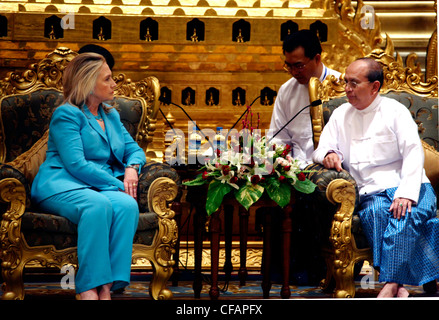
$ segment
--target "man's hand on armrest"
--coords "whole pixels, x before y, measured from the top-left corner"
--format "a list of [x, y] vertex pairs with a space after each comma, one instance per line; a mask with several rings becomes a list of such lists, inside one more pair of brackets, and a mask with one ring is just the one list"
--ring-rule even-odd
[[333, 151], [329, 151], [331, 152], [328, 152], [323, 160], [323, 162], [322, 164], [328, 169], [334, 169], [340, 172], [342, 171], [341, 160], [337, 153]]

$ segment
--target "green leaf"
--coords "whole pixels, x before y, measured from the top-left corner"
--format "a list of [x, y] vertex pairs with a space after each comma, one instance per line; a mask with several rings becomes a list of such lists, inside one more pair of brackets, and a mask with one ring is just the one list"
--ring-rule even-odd
[[264, 188], [260, 185], [254, 185], [250, 183], [248, 183], [235, 192], [235, 197], [238, 202], [245, 208], [248, 210], [250, 206], [257, 202], [262, 195], [264, 191]]
[[202, 173], [195, 178], [195, 179], [188, 181], [183, 182], [184, 185], [191, 186], [197, 186], [202, 185], [206, 183], [206, 179], [205, 181], [202, 177]]
[[230, 192], [233, 188], [233, 187], [226, 183], [221, 183], [221, 182], [217, 180], [213, 180], [209, 185], [207, 194], [206, 205], [206, 211], [209, 216], [216, 211], [217, 211], [221, 204], [225, 195]]
[[274, 201], [282, 208], [289, 204], [291, 197], [291, 186], [287, 183], [281, 183], [277, 178], [273, 177], [272, 178], [268, 178], [266, 181], [266, 189], [267, 193], [272, 200]]
[[294, 188], [299, 191], [303, 193], [307, 193], [308, 194], [314, 192], [316, 186], [313, 182], [308, 179], [304, 180], [306, 181], [299, 181], [299, 180], [294, 184]]

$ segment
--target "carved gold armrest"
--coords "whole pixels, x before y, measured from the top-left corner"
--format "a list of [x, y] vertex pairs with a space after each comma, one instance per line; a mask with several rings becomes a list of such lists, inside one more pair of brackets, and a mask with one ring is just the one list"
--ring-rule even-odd
[[172, 292], [165, 287], [166, 283], [172, 274], [175, 261], [171, 258], [175, 252], [175, 248], [178, 238], [178, 226], [174, 219], [175, 213], [171, 208], [172, 201], [178, 196], [178, 187], [175, 181], [166, 177], [159, 177], [152, 182], [148, 190], [148, 206], [150, 210], [157, 214], [158, 218], [158, 225], [159, 229], [152, 245], [154, 249], [152, 262], [155, 272], [150, 287], [150, 293], [153, 298], [159, 300], [166, 300], [172, 298]]
[[337, 210], [334, 215], [330, 232], [330, 241], [333, 247], [335, 256], [331, 268], [336, 281], [335, 296], [342, 298], [353, 297], [355, 294], [355, 287], [353, 283], [353, 273], [356, 256], [354, 251], [355, 243], [352, 232], [352, 219], [355, 206], [356, 192], [354, 185], [350, 182], [344, 179], [335, 179], [329, 183], [326, 191], [327, 199], [332, 203], [337, 205]]
[[172, 167], [165, 163], [160, 163], [152, 161], [144, 165], [141, 169], [141, 173], [139, 177], [138, 186], [138, 201], [140, 212], [149, 212], [154, 211], [150, 204], [151, 200], [152, 200], [149, 196], [149, 190], [152, 184], [159, 178], [165, 177], [170, 179], [175, 182], [177, 186], [181, 185], [180, 177], [176, 171]]
[[159, 177], [154, 180], [151, 185], [148, 191], [148, 202], [150, 210], [156, 213], [160, 218], [165, 219], [172, 219], [175, 214], [170, 207], [170, 203], [174, 200], [178, 193], [178, 186], [174, 181], [169, 178], [165, 177]]
[[6, 210], [2, 215], [0, 230], [0, 242], [1, 246], [0, 257], [2, 260], [2, 268], [7, 269], [11, 268], [11, 264], [15, 263], [16, 259], [14, 253], [18, 252], [17, 248], [19, 248], [21, 244], [20, 240], [21, 234], [21, 218], [25, 211], [26, 205], [26, 192], [22, 183], [18, 180], [14, 178], [6, 178], [1, 180], [0, 181], [0, 200], [8, 204]]
[[339, 204], [336, 212], [334, 215], [330, 238], [334, 248], [341, 250], [345, 249], [351, 245], [352, 235], [351, 231], [352, 217], [354, 211], [355, 205], [356, 194], [354, 185], [349, 181], [342, 179], [336, 179], [331, 181], [326, 190], [327, 199], [334, 204]]
[[160, 265], [166, 267], [170, 267], [174, 265], [174, 261], [170, 258], [175, 251], [174, 248], [178, 238], [178, 229], [176, 221], [174, 219], [175, 212], [171, 208], [172, 201], [174, 200], [178, 193], [178, 188], [176, 183], [172, 180], [165, 177], [155, 179], [148, 191], [149, 209], [156, 213], [159, 219], [159, 230], [156, 239], [161, 243], [155, 254], [157, 260]]

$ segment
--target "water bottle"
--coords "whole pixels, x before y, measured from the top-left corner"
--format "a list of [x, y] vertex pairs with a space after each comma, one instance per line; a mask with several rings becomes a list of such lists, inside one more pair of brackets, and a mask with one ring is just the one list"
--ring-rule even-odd
[[201, 136], [198, 131], [197, 126], [194, 126], [192, 132], [189, 137], [188, 150], [189, 164], [196, 164], [197, 162], [197, 155], [199, 149], [200, 151], [201, 143]]
[[216, 130], [216, 134], [214, 140], [214, 144], [215, 150], [213, 151], [219, 150], [221, 151], [225, 149], [225, 138], [222, 134], [222, 127], [217, 127]]

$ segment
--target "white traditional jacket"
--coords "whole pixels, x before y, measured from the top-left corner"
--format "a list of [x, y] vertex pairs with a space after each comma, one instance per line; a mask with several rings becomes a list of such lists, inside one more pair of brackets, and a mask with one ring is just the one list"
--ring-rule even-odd
[[358, 184], [360, 196], [377, 193], [393, 187], [397, 187], [395, 198], [401, 197], [410, 199], [417, 202], [418, 200], [421, 183], [429, 182], [424, 169], [424, 151], [418, 133], [418, 128], [409, 111], [405, 106], [393, 99], [382, 97], [378, 95], [368, 107], [362, 110], [357, 110], [350, 103], [346, 103], [335, 109], [324, 129], [320, 138], [319, 146], [313, 154], [313, 160], [318, 163], [322, 162], [328, 151], [334, 151], [341, 156], [344, 168], [349, 171]]

